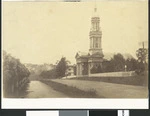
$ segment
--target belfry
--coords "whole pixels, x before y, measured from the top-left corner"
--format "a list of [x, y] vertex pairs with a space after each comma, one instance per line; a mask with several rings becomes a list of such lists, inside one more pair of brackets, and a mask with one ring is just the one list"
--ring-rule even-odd
[[76, 55], [76, 61], [77, 65], [76, 65], [77, 70], [76, 75], [78, 76], [83, 75], [87, 75], [91, 74], [92, 69], [97, 69], [95, 68], [101, 67], [98, 69], [102, 69], [102, 64], [104, 55], [103, 55], [101, 42], [102, 36], [102, 32], [99, 25], [100, 25], [100, 18], [96, 15], [97, 11], [97, 10], [96, 6], [94, 10], [94, 15], [91, 19], [91, 28], [89, 34], [90, 44], [89, 53], [78, 52]]

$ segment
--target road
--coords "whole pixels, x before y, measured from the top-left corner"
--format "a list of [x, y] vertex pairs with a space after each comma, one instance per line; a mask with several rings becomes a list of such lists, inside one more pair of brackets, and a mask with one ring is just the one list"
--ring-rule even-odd
[[39, 81], [30, 81], [29, 86], [27, 92], [29, 93], [24, 97], [27, 98], [63, 98], [67, 97], [65, 94], [58, 92], [54, 90], [49, 86]]

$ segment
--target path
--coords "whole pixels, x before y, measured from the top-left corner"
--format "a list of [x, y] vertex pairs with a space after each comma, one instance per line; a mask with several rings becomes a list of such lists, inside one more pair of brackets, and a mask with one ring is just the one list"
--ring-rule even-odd
[[31, 81], [29, 85], [28, 92], [28, 94], [24, 97], [27, 98], [62, 98], [67, 97], [65, 94], [58, 92], [54, 90], [49, 86], [39, 81]]

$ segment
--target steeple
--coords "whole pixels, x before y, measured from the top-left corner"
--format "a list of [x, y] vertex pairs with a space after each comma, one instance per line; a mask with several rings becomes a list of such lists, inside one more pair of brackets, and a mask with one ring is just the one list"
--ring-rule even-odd
[[96, 0], [95, 0], [94, 4], [95, 2], [94, 12], [98, 11], [97, 10], [96, 4]]
[[97, 12], [97, 8], [95, 6], [94, 11]]
[[89, 51], [91, 55], [96, 54], [98, 54], [103, 57], [102, 48], [101, 43], [102, 33], [100, 29], [100, 19], [97, 14], [97, 10], [96, 3], [95, 1], [94, 14], [94, 15], [91, 19], [91, 29], [89, 34], [90, 42], [90, 47]]
[[95, 0], [95, 5], [94, 12], [97, 12], [96, 2]]
[[97, 11], [96, 0], [95, 0], [94, 5], [95, 3], [94, 7], [94, 11], [93, 15], [96, 17], [98, 17]]

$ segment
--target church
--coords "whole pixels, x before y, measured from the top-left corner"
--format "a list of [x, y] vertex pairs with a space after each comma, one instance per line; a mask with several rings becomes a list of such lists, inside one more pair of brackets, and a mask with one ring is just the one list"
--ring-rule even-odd
[[94, 15], [91, 19], [91, 28], [89, 33], [89, 37], [90, 45], [89, 51], [88, 53], [78, 52], [77, 52], [75, 57], [76, 59], [76, 75], [78, 76], [83, 75], [87, 75], [91, 74], [91, 69], [95, 67], [100, 67], [102, 68], [103, 59], [104, 55], [103, 55], [101, 42], [102, 36], [102, 32], [100, 28], [100, 18], [96, 15], [97, 9], [96, 7], [94, 10]]

